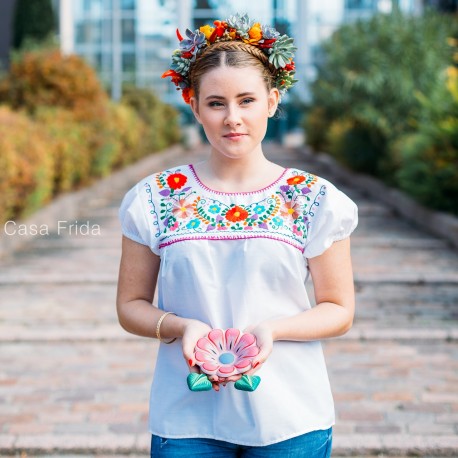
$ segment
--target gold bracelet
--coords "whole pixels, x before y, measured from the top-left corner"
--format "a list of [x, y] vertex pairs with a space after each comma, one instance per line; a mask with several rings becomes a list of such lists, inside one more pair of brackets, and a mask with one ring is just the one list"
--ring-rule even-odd
[[162, 322], [167, 315], [172, 314], [177, 315], [173, 312], [166, 312], [160, 317], [157, 323], [156, 330], [156, 336], [159, 341], [166, 344], [170, 344], [172, 343], [177, 339], [175, 338], [174, 337], [171, 341], [167, 342], [162, 339], [160, 333], [160, 327], [162, 323]]

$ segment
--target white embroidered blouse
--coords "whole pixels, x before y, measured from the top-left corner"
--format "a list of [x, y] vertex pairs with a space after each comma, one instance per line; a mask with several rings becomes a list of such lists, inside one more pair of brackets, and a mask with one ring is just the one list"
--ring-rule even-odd
[[[348, 237], [357, 225], [357, 207], [350, 199], [327, 180], [297, 169], [287, 168], [274, 183], [259, 191], [244, 193], [222, 193], [208, 188], [199, 179], [192, 165], [185, 165], [145, 177], [125, 195], [119, 212], [123, 234], [134, 241], [146, 245], [161, 258], [158, 286], [159, 308], [173, 312], [182, 317], [198, 319], [215, 328], [244, 328], [270, 318], [296, 315], [311, 307], [305, 286], [308, 276], [307, 259], [320, 255], [334, 242]], [[255, 392], [238, 391], [231, 383], [219, 391], [191, 392], [185, 380], [189, 372], [178, 340], [170, 345], [160, 344], [151, 392], [149, 423], [150, 432], [165, 438], [210, 438], [249, 446], [264, 446], [319, 429], [326, 429], [334, 424], [334, 406], [320, 342], [277, 341], [269, 358], [257, 373], [262, 380]]]

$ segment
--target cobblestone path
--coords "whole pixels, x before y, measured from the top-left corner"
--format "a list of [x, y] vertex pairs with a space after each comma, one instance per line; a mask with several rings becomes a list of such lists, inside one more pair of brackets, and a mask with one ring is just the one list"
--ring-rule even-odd
[[[120, 230], [116, 215], [120, 200], [127, 189], [124, 180], [120, 186], [114, 185], [110, 197], [93, 196], [75, 219], [79, 224], [100, 225], [100, 235], [60, 234], [37, 237], [26, 247], [0, 263], [0, 456], [102, 456], [147, 456], [149, 445], [146, 422], [149, 389], [157, 348], [156, 342], [126, 334], [118, 325], [115, 310], [115, 294], [120, 251]], [[442, 241], [398, 218], [385, 206], [334, 180], [332, 172], [303, 152], [283, 149], [270, 144], [267, 155], [284, 165], [302, 168], [330, 179], [358, 203], [361, 222], [351, 240], [357, 293], [357, 313], [353, 329], [344, 337], [323, 342], [336, 404], [337, 422], [334, 436], [335, 456], [406, 456], [458, 456], [458, 253]], [[149, 158], [136, 166], [131, 183], [156, 170], [197, 160], [201, 155], [195, 152]]]

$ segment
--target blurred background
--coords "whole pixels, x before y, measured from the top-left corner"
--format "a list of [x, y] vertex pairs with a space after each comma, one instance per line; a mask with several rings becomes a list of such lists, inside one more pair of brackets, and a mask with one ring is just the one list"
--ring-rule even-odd
[[[150, 442], [147, 432], [148, 393], [158, 342], [126, 334], [117, 323], [115, 299], [120, 250], [119, 203], [130, 186], [151, 172], [200, 159], [209, 150], [202, 132], [175, 86], [161, 76], [170, 65], [172, 52], [178, 47], [176, 28], [183, 33], [240, 11], [293, 37], [297, 48], [295, 60], [297, 85], [283, 98], [280, 113], [269, 122], [265, 152], [284, 166], [308, 169], [336, 183], [359, 204], [360, 224], [352, 239], [357, 305], [355, 325], [347, 336], [324, 343], [336, 403], [337, 423], [335, 430], [336, 456], [457, 456], [458, 450], [458, 151], [458, 0], [274, 0], [251, 2], [235, 0], [0, 0], [0, 456], [146, 456]], [[65, 220], [64, 230], [59, 234], [58, 220]]]
[[191, 112], [172, 83], [160, 77], [170, 64], [171, 54], [178, 45], [176, 30], [194, 29], [239, 10], [294, 37], [298, 49], [295, 58], [297, 84], [284, 99], [281, 114], [269, 124], [267, 139], [296, 146], [306, 143], [315, 151], [326, 151], [350, 168], [377, 176], [424, 203], [432, 201], [435, 208], [456, 213], [458, 199], [456, 161], [457, 59], [457, 2], [450, 0], [326, 0], [318, 1], [276, 0], [264, 2], [177, 0], [4, 0], [0, 3], [0, 91], [1, 117], [9, 124], [17, 125], [1, 135], [11, 137], [16, 146], [3, 146], [4, 150], [22, 149], [14, 132], [24, 122], [37, 141], [36, 152], [23, 154], [40, 157], [40, 139], [48, 144], [46, 157], [35, 167], [29, 162], [26, 169], [30, 176], [18, 180], [4, 170], [0, 186], [12, 195], [12, 185], [25, 184], [16, 202], [12, 197], [0, 207], [0, 219], [28, 214], [61, 192], [81, 186], [148, 153], [178, 142], [190, 145], [204, 138], [193, 122]]

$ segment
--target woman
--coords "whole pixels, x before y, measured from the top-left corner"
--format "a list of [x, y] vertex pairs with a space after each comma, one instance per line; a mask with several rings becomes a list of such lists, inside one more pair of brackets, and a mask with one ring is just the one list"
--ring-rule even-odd
[[[305, 171], [283, 168], [265, 158], [261, 143], [266, 133], [268, 118], [275, 114], [281, 95], [295, 83], [292, 40], [274, 29], [251, 22], [247, 16], [235, 15], [225, 21], [215, 21], [215, 27], [205, 26], [194, 32], [188, 31], [185, 39], [178, 34], [180, 49], [173, 54], [172, 69], [165, 73], [182, 91], [198, 122], [202, 125], [211, 147], [210, 156], [202, 162], [172, 168], [145, 178], [126, 194], [120, 209], [123, 237], [117, 304], [119, 320], [124, 329], [135, 334], [161, 340], [151, 392], [149, 428], [152, 435], [151, 457], [201, 456], [224, 457], [329, 457], [331, 452], [334, 406], [319, 339], [343, 335], [351, 327], [354, 313], [354, 295], [349, 236], [357, 225], [357, 208], [351, 200], [327, 181]], [[233, 328], [254, 334], [260, 350], [245, 375], [259, 374], [262, 380], [255, 392], [235, 390], [234, 384], [241, 376], [222, 377], [209, 376], [214, 390], [205, 392], [190, 392], [185, 382], [189, 372], [199, 372], [194, 356], [195, 343], [211, 330]], [[316, 304], [312, 309], [304, 286], [310, 273], [313, 280]], [[159, 308], [150, 306], [158, 282]]]

